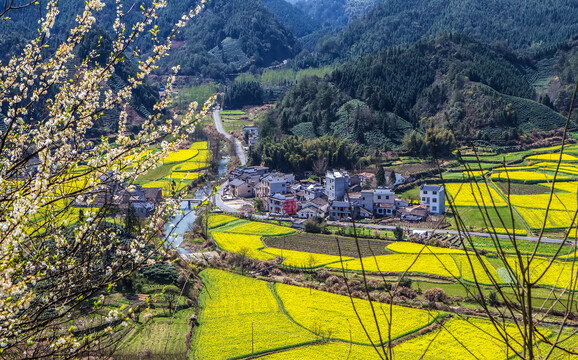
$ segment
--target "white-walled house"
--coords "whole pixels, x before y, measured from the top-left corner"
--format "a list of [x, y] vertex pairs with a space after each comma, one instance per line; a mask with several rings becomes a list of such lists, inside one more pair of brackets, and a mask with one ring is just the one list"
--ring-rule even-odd
[[338, 171], [335, 170], [331, 171], [327, 171], [326, 174], [325, 192], [329, 200], [334, 200], [343, 201], [345, 195], [348, 190], [349, 180], [349, 176], [347, 172], [343, 171]]
[[429, 208], [429, 213], [434, 214], [441, 214], [445, 213], [445, 188], [441, 185], [431, 185], [423, 184], [420, 188], [420, 205], [423, 205]]

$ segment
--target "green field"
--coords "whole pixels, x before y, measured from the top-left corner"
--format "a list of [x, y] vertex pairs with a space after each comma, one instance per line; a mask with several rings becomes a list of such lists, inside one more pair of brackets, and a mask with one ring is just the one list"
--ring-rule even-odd
[[186, 341], [186, 337], [191, 329], [189, 319], [194, 313], [193, 309], [179, 310], [173, 316], [167, 315], [153, 317], [136, 327], [121, 346], [119, 353], [129, 355], [127, 354], [146, 356], [145, 354], [161, 354], [175, 358], [185, 358], [188, 351]]
[[149, 171], [145, 174], [138, 177], [135, 183], [149, 188], [154, 187], [162, 187], [163, 193], [169, 194], [174, 191], [179, 192], [190, 184], [202, 174], [209, 165], [210, 159], [210, 154], [207, 148], [207, 142], [195, 142], [188, 149], [184, 149], [171, 153], [162, 161], [162, 165]]

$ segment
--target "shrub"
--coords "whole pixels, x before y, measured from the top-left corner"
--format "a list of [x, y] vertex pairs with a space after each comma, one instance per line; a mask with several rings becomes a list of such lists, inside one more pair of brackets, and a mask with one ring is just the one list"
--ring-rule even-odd
[[447, 301], [447, 297], [443, 289], [439, 288], [431, 288], [433, 289], [428, 289], [424, 291], [423, 296], [425, 299], [431, 303], [441, 302], [444, 303]]

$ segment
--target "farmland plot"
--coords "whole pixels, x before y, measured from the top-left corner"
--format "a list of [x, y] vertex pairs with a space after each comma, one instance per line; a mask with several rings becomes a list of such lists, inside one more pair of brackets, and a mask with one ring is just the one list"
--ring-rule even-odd
[[276, 353], [262, 357], [261, 359], [268, 360], [308, 359], [323, 360], [330, 360], [341, 359], [348, 355], [350, 359], [363, 360], [374, 360], [379, 357], [373, 347], [364, 345], [352, 344], [348, 344], [341, 342], [335, 342], [333, 343], [309, 345]]
[[214, 269], [208, 269], [200, 273], [206, 286], [200, 297], [200, 301], [202, 309], [199, 317], [199, 324], [195, 331], [192, 348], [196, 359], [211, 360], [219, 360], [242, 356], [249, 356], [253, 353], [259, 353], [308, 343], [316, 340], [315, 335], [292, 322], [281, 310], [277, 301], [273, 295], [266, 282], [252, 279]]
[[[357, 259], [344, 262], [344, 266], [347, 270], [362, 271], [361, 262], [362, 260], [366, 271], [374, 272], [395, 273], [402, 273], [407, 271], [410, 273], [416, 273], [436, 275], [450, 277], [460, 277], [459, 269], [451, 256], [447, 254], [434, 255], [430, 254], [423, 254], [418, 256], [417, 254], [392, 254], [373, 257], [366, 257], [362, 259]], [[328, 267], [341, 269], [341, 264], [330, 264]]]
[[[437, 360], [446, 359], [489, 359], [501, 360], [509, 358], [513, 351], [508, 350], [502, 338], [490, 322], [478, 319], [471, 319], [465, 320], [456, 318], [449, 321], [438, 330], [402, 343], [394, 347], [395, 359], [420, 359], [420, 358]], [[517, 333], [514, 325], [506, 325], [507, 333], [514, 339], [521, 342], [521, 338]]]
[[211, 235], [220, 248], [224, 250], [240, 254], [243, 254], [249, 257], [261, 260], [266, 260], [275, 259], [274, 255], [263, 252], [259, 250], [264, 247], [260, 235], [252, 235], [212, 231]]
[[[329, 255], [306, 252], [290, 250], [286, 250], [273, 248], [265, 248], [263, 252], [277, 256], [281, 256], [284, 260], [283, 265], [305, 268], [312, 268], [339, 262], [341, 258], [335, 255]], [[343, 257], [344, 261], [353, 259], [353, 257]]]
[[[349, 297], [285, 284], [276, 284], [275, 289], [283, 304], [284, 309], [293, 320], [302, 326], [314, 332], [320, 332], [331, 338], [349, 341], [350, 337], [350, 330], [353, 343], [362, 344], [371, 344], [357, 318]], [[390, 309], [388, 304], [374, 302], [381, 334], [381, 339], [378, 333], [378, 328], [374, 320], [369, 301], [354, 298], [355, 306], [368, 332], [371, 339], [374, 343], [380, 343], [387, 340], [388, 320], [392, 320], [391, 338], [398, 338], [413, 332], [432, 323], [439, 314], [435, 311], [429, 311], [404, 307], [394, 305], [392, 309], [392, 318], [388, 319]]]

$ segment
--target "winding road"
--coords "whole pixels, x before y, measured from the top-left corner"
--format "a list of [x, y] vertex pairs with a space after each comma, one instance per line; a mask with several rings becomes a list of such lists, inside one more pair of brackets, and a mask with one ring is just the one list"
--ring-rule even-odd
[[235, 145], [236, 154], [239, 159], [242, 166], [245, 166], [247, 162], [247, 157], [243, 150], [243, 147], [240, 141], [229, 134], [225, 131], [220, 117], [220, 110], [217, 109], [213, 111], [213, 117], [216, 129], [220, 133], [226, 137], [229, 141], [233, 141]]

